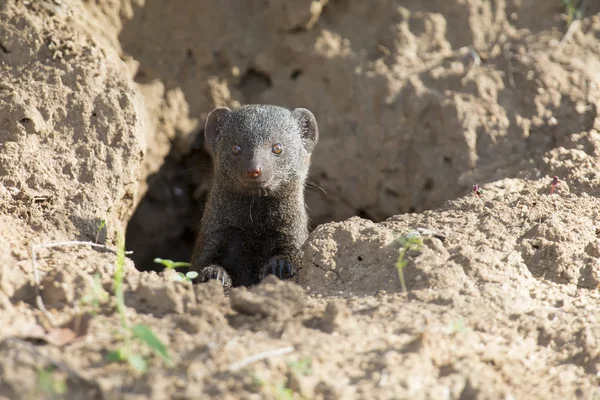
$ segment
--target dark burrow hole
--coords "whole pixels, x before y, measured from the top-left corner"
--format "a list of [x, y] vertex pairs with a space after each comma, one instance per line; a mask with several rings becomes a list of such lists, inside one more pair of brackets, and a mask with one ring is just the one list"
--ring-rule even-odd
[[143, 271], [161, 271], [165, 267], [154, 262], [155, 257], [177, 261], [189, 261], [193, 247], [197, 230], [210, 184], [210, 172], [212, 165], [210, 157], [202, 147], [203, 132], [199, 131], [189, 153], [181, 154], [174, 148], [166, 158], [160, 170], [149, 176], [147, 182], [148, 188], [128, 224], [126, 234], [126, 248], [134, 252], [131, 256], [137, 268]]

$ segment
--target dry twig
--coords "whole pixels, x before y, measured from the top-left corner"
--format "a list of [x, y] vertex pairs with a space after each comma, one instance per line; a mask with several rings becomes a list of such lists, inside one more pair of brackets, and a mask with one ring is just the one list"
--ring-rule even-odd
[[238, 370], [254, 362], [266, 359], [270, 357], [282, 355], [287, 354], [294, 351], [296, 349], [292, 346], [291, 346], [281, 348], [262, 352], [246, 358], [237, 362], [233, 363], [229, 366], [229, 370], [232, 371]]

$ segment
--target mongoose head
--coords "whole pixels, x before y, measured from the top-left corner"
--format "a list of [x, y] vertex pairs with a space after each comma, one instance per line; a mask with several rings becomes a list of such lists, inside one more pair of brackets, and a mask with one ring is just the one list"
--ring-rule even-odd
[[205, 143], [214, 160], [214, 174], [219, 177], [218, 181], [237, 191], [255, 193], [255, 189], [267, 189], [259, 192], [266, 193], [277, 190], [287, 184], [295, 182], [303, 185], [308, 173], [311, 153], [318, 140], [318, 129], [315, 117], [308, 109], [297, 108], [291, 111], [281, 107], [266, 105], [247, 105], [235, 110], [224, 108], [216, 108], [209, 114], [205, 127]]

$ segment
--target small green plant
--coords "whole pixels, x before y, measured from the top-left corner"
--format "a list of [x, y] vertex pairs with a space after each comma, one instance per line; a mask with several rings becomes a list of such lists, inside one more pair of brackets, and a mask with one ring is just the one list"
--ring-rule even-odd
[[[254, 378], [257, 385], [267, 390], [278, 400], [285, 400], [304, 399], [304, 397], [299, 393], [288, 387], [284, 383], [275, 384], [266, 381], [255, 375]], [[287, 363], [288, 367], [292, 373], [298, 376], [307, 376], [312, 374], [312, 359], [308, 357], [297, 361], [288, 361]]]
[[98, 243], [99, 236], [101, 232], [106, 226], [106, 220], [102, 219], [98, 227], [95, 239], [95, 242]]
[[312, 358], [307, 357], [297, 361], [291, 361], [287, 362], [288, 367], [292, 370], [295, 374], [303, 376], [312, 375]]
[[281, 400], [294, 400], [294, 391], [283, 384], [273, 384], [255, 376], [255, 381], [257, 385], [264, 388], [272, 394], [276, 399]]
[[124, 298], [123, 280], [125, 261], [125, 253], [123, 236], [119, 234], [118, 243], [117, 257], [113, 282], [113, 288], [115, 295], [117, 310], [120, 317], [121, 325], [121, 333], [123, 336], [123, 345], [117, 349], [112, 351], [108, 355], [108, 360], [114, 362], [122, 362], [127, 361], [133, 368], [142, 373], [147, 370], [147, 362], [142, 356], [133, 352], [131, 346], [132, 341], [135, 339], [145, 344], [166, 362], [169, 366], [173, 365], [167, 348], [154, 333], [150, 327], [141, 324], [131, 325], [126, 316]]
[[109, 293], [105, 291], [102, 285], [100, 274], [96, 273], [91, 283], [90, 288], [90, 293], [81, 298], [81, 303], [88, 304], [92, 306], [92, 314], [96, 314], [100, 308], [100, 304], [108, 301], [109, 297]]
[[163, 264], [166, 268], [173, 269], [181, 267], [190, 267], [191, 265], [190, 263], [186, 262], [175, 262], [171, 260], [167, 259], [155, 258], [154, 261], [156, 263]]
[[451, 331], [454, 332], [458, 332], [456, 333], [462, 332], [466, 329], [465, 328], [464, 320], [461, 318], [454, 321], [453, 322], [450, 327]]
[[396, 240], [400, 243], [401, 247], [396, 263], [396, 267], [398, 271], [401, 287], [403, 292], [408, 292], [406, 285], [403, 272], [404, 267], [406, 266], [408, 262], [405, 258], [408, 251], [418, 251], [423, 243], [420, 234], [417, 232], [411, 232], [402, 236], [401, 236]]
[[[263, 379], [256, 375], [254, 375], [254, 382], [259, 386], [263, 388], [273, 395], [278, 400], [285, 400], [304, 399], [303, 395], [296, 392], [283, 383], [274, 384]], [[307, 357], [297, 361], [288, 361], [287, 364], [292, 374], [299, 376], [306, 376], [312, 374], [312, 362], [311, 358]]]
[[38, 387], [41, 392], [51, 398], [55, 398], [64, 395], [67, 391], [67, 387], [64, 378], [56, 378], [54, 372], [54, 368], [50, 367], [38, 369]]
[[579, 0], [562, 0], [562, 2], [565, 7], [566, 21], [568, 27], [571, 24], [581, 11], [578, 7], [578, 4]]
[[[156, 263], [163, 264], [166, 268], [171, 269], [175, 269], [181, 267], [190, 267], [192, 264], [185, 262], [176, 262], [167, 259], [155, 258], [154, 261]], [[198, 273], [195, 271], [190, 271], [185, 274], [178, 272], [173, 278], [174, 281], [179, 282], [183, 282], [192, 283], [192, 280], [198, 277]]]

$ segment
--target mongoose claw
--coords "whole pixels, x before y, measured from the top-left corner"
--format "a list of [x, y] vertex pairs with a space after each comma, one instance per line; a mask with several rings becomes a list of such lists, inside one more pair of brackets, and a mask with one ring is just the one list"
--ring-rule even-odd
[[199, 274], [199, 282], [205, 282], [211, 279], [217, 280], [222, 283], [223, 286], [230, 287], [232, 286], [232, 282], [230, 276], [223, 267], [216, 265], [209, 265], [201, 270]]
[[293, 263], [285, 259], [282, 259], [277, 257], [273, 257], [268, 263], [263, 270], [261, 278], [262, 279], [267, 275], [272, 274], [278, 277], [283, 280], [291, 278], [295, 275], [295, 271]]

